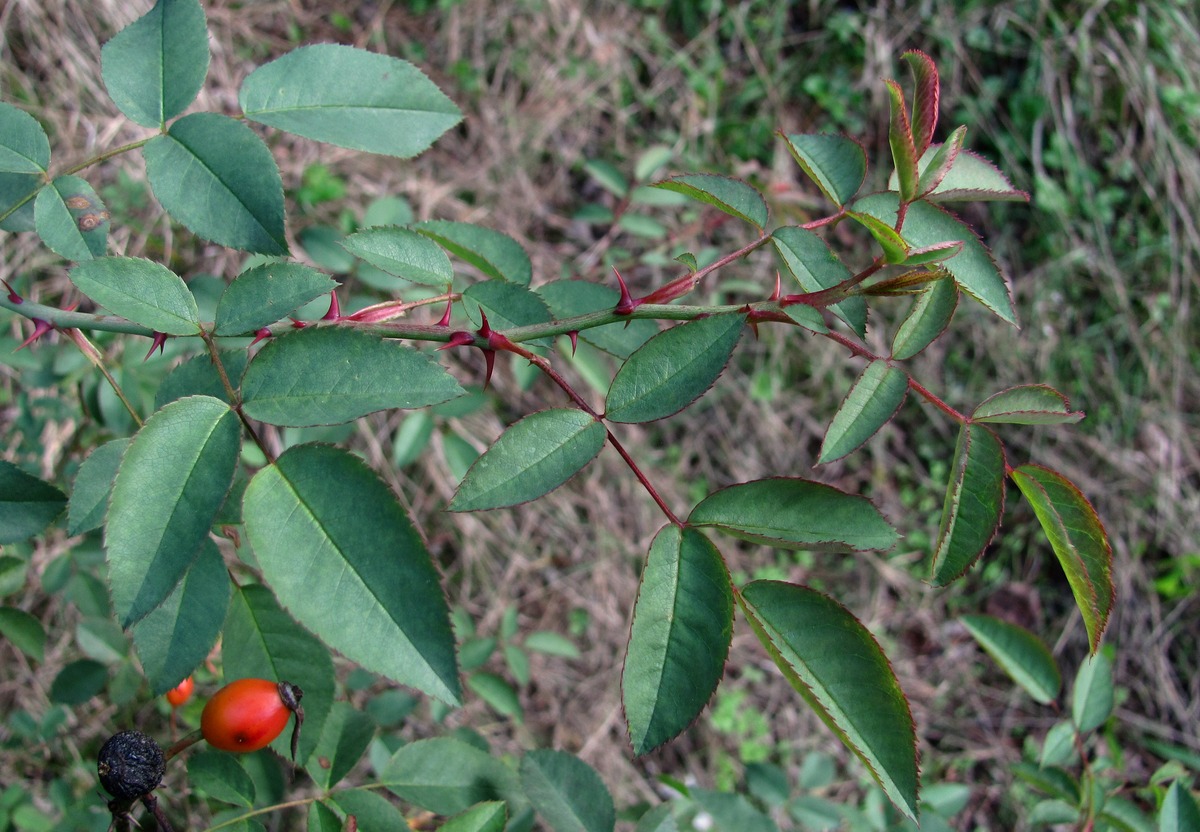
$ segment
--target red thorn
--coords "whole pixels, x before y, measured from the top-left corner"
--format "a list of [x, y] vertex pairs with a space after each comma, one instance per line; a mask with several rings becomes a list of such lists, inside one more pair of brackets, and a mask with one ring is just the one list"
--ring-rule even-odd
[[162, 356], [165, 343], [168, 337], [166, 333], [160, 332], [155, 332], [152, 339], [152, 343], [150, 348], [143, 360], [147, 361], [157, 349]]
[[492, 336], [493, 332], [486, 315], [481, 308], [480, 313], [482, 321], [481, 327], [479, 328], [478, 333], [480, 336], [488, 339]]
[[486, 390], [489, 384], [494, 371], [496, 355], [495, 350], [489, 349], [483, 350], [486, 367], [484, 389]]
[[568, 335], [572, 344], [572, 356], [574, 356], [577, 349], [579, 334], [577, 330], [575, 331], [570, 331]]
[[54, 328], [52, 324], [42, 319], [33, 318], [34, 328], [33, 333], [20, 345], [13, 352], [19, 351], [32, 344]]
[[779, 301], [781, 297], [781, 282], [780, 273], [777, 269], [776, 276], [775, 287], [773, 292], [769, 299], [771, 301]]
[[291, 323], [292, 328], [296, 329], [300, 329], [304, 328], [309, 325], [309, 322], [304, 321], [293, 318], [291, 318], [292, 324]]
[[259, 329], [255, 332], [255, 336], [250, 346], [252, 346], [260, 341], [272, 336], [271, 329], [264, 327]]
[[452, 305], [453, 301], [448, 298], [446, 308], [442, 317], [436, 325], [439, 326], [448, 327], [451, 319]]
[[8, 290], [8, 298], [10, 302], [18, 305], [24, 302], [24, 299], [18, 294], [16, 292], [6, 280], [0, 279], [0, 280]]
[[330, 304], [329, 309], [322, 319], [328, 321], [336, 321], [341, 318], [339, 302], [335, 292], [330, 292]]
[[620, 286], [620, 298], [614, 309], [615, 313], [619, 315], [626, 315], [631, 314], [642, 301], [633, 299], [623, 278], [617, 269], [613, 266], [613, 271], [616, 276]]
[[471, 333], [463, 331], [458, 331], [453, 333], [448, 341], [444, 344], [436, 348], [439, 351], [461, 346], [469, 345], [475, 343], [475, 336]]

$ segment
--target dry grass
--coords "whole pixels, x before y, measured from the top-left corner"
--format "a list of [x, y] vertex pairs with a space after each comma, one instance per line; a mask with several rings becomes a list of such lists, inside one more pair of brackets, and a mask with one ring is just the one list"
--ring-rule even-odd
[[[1184, 69], [1171, 79], [1159, 51], [1180, 67], [1200, 68], [1200, 26], [1183, 12], [1102, 4], [1079, 20], [1059, 20], [1049, 1], [1023, 16], [999, 3], [959, 14], [952, 4], [932, 3], [950, 31], [1021, 32], [1008, 43], [1014, 78], [1034, 68], [1047, 111], [1027, 135], [1001, 106], [975, 51], [952, 37], [926, 42], [923, 16], [879, 1], [856, 12], [862, 64], [846, 83], [866, 97], [874, 158], [883, 158], [881, 76], [893, 76], [903, 47], [925, 47], [943, 67], [946, 109], [968, 113], [973, 137], [1004, 133], [999, 163], [1041, 201], [1063, 170], [1113, 170], [1126, 161], [1140, 172], [1123, 186], [1156, 238], [1133, 257], [1115, 241], [1138, 230], [1121, 215], [1057, 215], [1058, 260], [1029, 263], [1023, 254], [1052, 213], [972, 212], [1011, 275], [1024, 328], [1016, 333], [964, 308], [955, 333], [914, 363], [916, 375], [963, 404], [1015, 383], [1042, 381], [1074, 391], [1076, 405], [1108, 416], [1082, 430], [1005, 435], [1014, 449], [1066, 473], [1093, 498], [1114, 539], [1120, 604], [1108, 638], [1117, 644], [1118, 682], [1131, 692], [1119, 711], [1126, 736], [1155, 736], [1200, 752], [1194, 732], [1200, 713], [1195, 594], [1168, 604], [1152, 587], [1155, 570], [1196, 549], [1200, 533], [1200, 464], [1195, 415], [1200, 406], [1199, 344], [1190, 318], [1198, 291], [1199, 125], [1163, 102], [1166, 86], [1196, 84]], [[472, 221], [499, 229], [526, 244], [537, 284], [568, 273], [602, 280], [591, 231], [568, 218], [593, 187], [579, 171], [581, 159], [600, 157], [628, 164], [650, 143], [667, 141], [681, 157], [768, 181], [792, 175], [785, 160], [739, 162], [716, 141], [721, 111], [688, 84], [718, 36], [710, 26], [669, 56], [645, 34], [645, 18], [617, 0], [459, 3], [440, 14], [415, 15], [400, 3], [328, 4], [270, 0], [247, 4], [216, 0], [205, 5], [214, 39], [211, 78], [196, 107], [233, 112], [238, 81], [254, 66], [302, 41], [337, 40], [405, 56], [421, 45], [423, 66], [467, 111], [464, 126], [413, 163], [374, 159], [287, 138], [273, 140], [286, 187], [294, 188], [308, 164], [324, 162], [348, 180], [355, 209], [386, 193], [406, 195], [419, 217]], [[736, 755], [735, 743], [702, 721], [671, 746], [635, 761], [628, 756], [619, 701], [619, 672], [641, 557], [663, 520], [616, 459], [607, 456], [554, 496], [517, 510], [449, 517], [440, 512], [453, 489], [439, 452], [411, 470], [386, 473], [424, 527], [447, 572], [451, 600], [493, 632], [507, 603], [520, 608], [522, 630], [564, 630], [571, 610], [586, 610], [590, 620], [578, 662], [537, 658], [534, 684], [523, 697], [528, 726], [518, 731], [476, 703], [449, 720], [481, 730], [502, 749], [549, 745], [574, 750], [598, 768], [623, 803], [654, 798], [653, 775], [666, 772], [710, 785], [722, 753]], [[914, 704], [929, 770], [976, 784], [970, 823], [989, 829], [1003, 794], [1000, 771], [1020, 754], [1019, 736], [1043, 731], [1053, 718], [1032, 708], [982, 662], [953, 617], [963, 610], [1044, 612], [1042, 632], [1062, 632], [1055, 649], [1072, 670], [1085, 640], [1045, 547], [1000, 546], [1000, 578], [972, 577], [961, 592], [934, 592], [914, 577], [921, 553], [783, 563], [791, 578], [826, 584], [879, 633]], [[690, 419], [622, 433], [674, 507], [688, 505], [692, 483], [717, 485], [776, 473], [809, 475], [823, 429], [854, 371], [830, 348], [767, 331], [741, 348], [738, 367]], [[99, 46], [142, 8], [113, 0], [10, 0], [0, 11], [5, 40], [0, 96], [28, 107], [49, 129], [57, 161], [76, 161], [144, 134], [114, 113], [99, 84]], [[941, 503], [913, 500], [910, 491], [937, 492], [929, 469], [951, 452], [953, 433], [912, 404], [864, 450], [815, 476], [869, 494], [906, 530], [932, 531]], [[773, 669], [748, 633], [738, 628], [725, 686], [747, 691], [788, 760], [835, 743]], [[759, 77], [777, 82], [762, 105], [785, 130], [823, 129], [819, 107], [782, 79], [744, 25], [723, 41], [726, 81]], [[178, 236], [152, 204], [138, 223], [114, 224], [111, 251], [135, 253], [154, 237], [182, 273], [236, 274], [240, 256]], [[75, 649], [63, 635], [35, 668], [3, 644], [0, 711], [46, 709], [49, 682]], [[795, 72], [841, 71], [819, 59], [831, 36], [801, 25], [828, 17], [834, 4], [815, 1], [792, 10], [794, 26], [780, 47]], [[474, 415], [447, 427], [489, 442], [511, 417], [545, 405], [548, 386], [522, 393], [502, 370], [494, 387], [511, 409]], [[50, 294], [66, 290], [60, 269], [28, 236], [5, 236], [4, 272], [45, 275]], [[102, 734], [107, 710], [90, 704], [72, 714], [74, 774], [85, 777], [78, 749]], [[77, 616], [56, 596], [21, 602], [68, 634]], [[392, 421], [359, 431], [377, 470], [385, 470]], [[1129, 121], [1114, 147], [1099, 148], [1116, 88]], [[760, 549], [729, 547], [730, 567], [752, 572], [773, 556]], [[769, 405], [749, 395], [756, 370], [785, 379]], [[92, 181], [115, 181], [119, 168], [143, 175], [132, 155], [99, 166]], [[1176, 14], [1178, 37], [1165, 47], [1155, 38], [1156, 14]], [[1095, 202], [1107, 180], [1067, 182]], [[38, 574], [66, 545], [56, 540], [37, 553]], [[1012, 494], [1010, 528], [1033, 522]], [[348, 32], [330, 24], [334, 4], [355, 23]], [[46, 471], [60, 467], [71, 442], [63, 440]], [[960, 763], [952, 772], [939, 772], [939, 760], [953, 754]], [[631, 280], [650, 281], [655, 273], [634, 268]], [[16, 773], [5, 763], [0, 781], [13, 783]], [[1040, 53], [1019, 50], [1040, 37]], [[1099, 333], [1091, 314], [1105, 309]]]

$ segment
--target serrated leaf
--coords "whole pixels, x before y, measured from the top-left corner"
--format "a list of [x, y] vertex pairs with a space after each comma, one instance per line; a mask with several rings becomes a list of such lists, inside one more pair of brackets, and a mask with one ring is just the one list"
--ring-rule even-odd
[[[537, 287], [537, 293], [542, 296], [554, 316], [559, 319], [612, 310], [620, 300], [620, 293], [616, 288], [580, 280], [559, 280]], [[581, 339], [606, 352], [619, 358], [628, 358], [634, 351], [660, 331], [654, 321], [647, 319], [636, 319], [581, 330], [579, 334]]]
[[[206, 353], [197, 353], [171, 370], [155, 392], [155, 410], [159, 409], [175, 400], [194, 395], [205, 395], [231, 403], [230, 396], [210, 355]], [[244, 372], [248, 358], [246, 349], [232, 350], [219, 350], [218, 355], [229, 379], [235, 384]]]
[[1176, 780], [1167, 791], [1157, 817], [1158, 832], [1192, 832], [1200, 828], [1200, 807], [1191, 792], [1187, 789], [1182, 780]]
[[108, 225], [108, 212], [88, 182], [76, 176], [61, 176], [39, 191], [34, 208], [34, 220], [39, 237], [54, 252], [69, 260], [84, 261], [103, 256], [106, 249]]
[[67, 504], [67, 497], [61, 490], [27, 473], [17, 466], [0, 458], [0, 543], [16, 543], [27, 539], [39, 533], [59, 516]]
[[919, 295], [893, 337], [891, 353], [894, 359], [903, 360], [914, 357], [940, 336], [950, 323], [957, 306], [959, 294], [954, 280], [940, 279], [933, 282]]
[[944, 585], [962, 576], [981, 555], [993, 538], [1000, 525], [1005, 501], [1005, 450], [996, 436], [988, 427], [967, 423], [960, 428], [950, 482], [948, 486], [933, 556], [932, 577], [935, 585]]
[[967, 129], [964, 125], [953, 131], [944, 144], [927, 148], [933, 155], [925, 152], [918, 164], [920, 175], [918, 186], [918, 194], [923, 197], [929, 195], [939, 187], [955, 163], [964, 143]]
[[1087, 631], [1092, 652], [1097, 651], [1112, 608], [1114, 593], [1112, 578], [1112, 551], [1103, 526], [1093, 507], [1076, 487], [1064, 476], [1043, 466], [1028, 464], [1012, 470], [1011, 476], [1031, 505], [1070, 583]]
[[405, 801], [438, 814], [449, 815], [464, 811], [477, 803], [507, 798], [516, 789], [516, 777], [504, 763], [482, 750], [457, 739], [442, 737], [413, 742], [401, 747], [392, 757], [378, 778], [384, 787]]
[[670, 416], [684, 409], [708, 390], [724, 370], [742, 334], [745, 318], [744, 314], [721, 314], [698, 319], [675, 326], [656, 335], [629, 357], [616, 374], [606, 399], [606, 419], [627, 423], [652, 421]]
[[81, 263], [70, 270], [70, 278], [79, 290], [114, 314], [158, 332], [174, 335], [196, 335], [200, 330], [198, 309], [195, 299], [181, 278], [159, 263], [139, 258], [125, 257], [102, 257]]
[[454, 274], [449, 258], [441, 247], [427, 236], [408, 229], [394, 226], [368, 228], [347, 237], [340, 243], [346, 250], [388, 274], [421, 284], [444, 288], [451, 284]]
[[0, 172], [0, 216], [4, 217], [0, 222], [0, 230], [14, 232], [35, 231], [35, 199], [38, 193], [46, 184], [40, 174], [24, 174]]
[[[498, 331], [550, 322], [551, 314], [540, 296], [525, 286], [495, 279], [472, 284], [462, 294], [463, 308], [474, 325], [482, 326], [482, 314], [486, 314], [491, 328]], [[550, 342], [544, 338], [529, 342], [541, 346], [548, 346]]]
[[427, 355], [397, 342], [348, 328], [318, 327], [302, 329], [270, 340], [247, 367], [241, 383], [243, 410], [248, 417], [276, 425], [305, 426], [343, 423], [375, 411], [392, 408], [414, 408], [441, 403], [463, 394], [463, 390], [441, 365]]
[[[48, 137], [43, 127], [32, 115], [8, 103], [0, 102], [0, 172], [19, 174], [44, 174], [50, 165], [51, 151]], [[0, 210], [6, 207], [0, 204]]]
[[935, 130], [938, 117], [940, 90], [938, 73], [935, 63], [924, 53], [918, 50], [910, 50], [903, 53], [901, 57], [909, 64], [914, 80], [914, 92], [911, 125], [911, 132], [917, 157], [923, 154], [930, 144]]
[[829, 330], [819, 309], [803, 304], [791, 304], [782, 310], [791, 320], [809, 331], [819, 334], [826, 334]]
[[908, 203], [915, 199], [917, 193], [918, 175], [917, 161], [919, 155], [916, 150], [904, 94], [899, 85], [893, 80], [885, 80], [889, 95], [891, 114], [889, 125], [889, 141], [898, 182], [898, 190], [901, 201]]
[[440, 832], [503, 832], [507, 818], [506, 804], [501, 801], [488, 801], [479, 804], [447, 820], [440, 828]]
[[221, 802], [249, 808], [253, 806], [256, 792], [253, 780], [240, 763], [238, 755], [209, 750], [199, 750], [187, 756], [187, 772], [189, 784], [210, 797]]
[[543, 749], [529, 752], [522, 758], [520, 765], [521, 784], [530, 802], [547, 825], [555, 832], [611, 832], [615, 828], [616, 814], [612, 798], [600, 777], [592, 767], [574, 755], [562, 751]]
[[68, 507], [68, 534], [73, 536], [98, 528], [104, 523], [109, 497], [121, 458], [131, 439], [125, 438], [110, 441], [95, 448], [83, 462], [76, 476]]
[[653, 184], [657, 188], [678, 192], [716, 208], [729, 215], [747, 222], [762, 230], [767, 225], [769, 214], [766, 203], [759, 191], [742, 180], [710, 174], [691, 174], [673, 177]]
[[988, 398], [977, 407], [972, 415], [972, 420], [979, 422], [1023, 424], [1050, 424], [1075, 423], [1083, 419], [1085, 414], [1079, 411], [1071, 411], [1068, 398], [1058, 391], [1046, 385], [1024, 385], [1005, 390]]
[[1072, 693], [1072, 720], [1080, 733], [1087, 733], [1100, 727], [1111, 715], [1114, 702], [1114, 693], [1111, 658], [1108, 650], [1101, 650], [1085, 658], [1077, 672]]
[[508, 428], [485, 453], [476, 460], [459, 486], [449, 506], [450, 511], [471, 511], [515, 505], [535, 499], [562, 485], [596, 457], [605, 442], [607, 433], [603, 423], [586, 413], [576, 409], [552, 409], [529, 415]]
[[[1009, 180], [995, 165], [972, 151], [959, 149], [936, 187], [922, 196], [932, 202], [987, 201], [1029, 202], [1029, 194], [1014, 187]], [[938, 158], [944, 146], [932, 144], [917, 164], [923, 179], [928, 171], [930, 183], [937, 178], [938, 166], [947, 163], [946, 157]], [[894, 190], [896, 183], [894, 175], [889, 182], [889, 188]]]
[[839, 135], [813, 134], [791, 134], [784, 136], [793, 157], [807, 175], [831, 201], [840, 207], [850, 201], [861, 187], [866, 175], [867, 163], [865, 151], [859, 143], [852, 139]]
[[505, 280], [527, 287], [532, 279], [532, 265], [527, 254], [517, 241], [500, 232], [469, 223], [445, 221], [427, 221], [410, 226], [412, 230], [432, 239], [452, 254], [477, 268], [489, 277]]
[[158, 128], [188, 107], [202, 87], [210, 61], [207, 26], [204, 11], [198, 0], [158, 0], [151, 10], [122, 30], [103, 46], [101, 53], [101, 73], [106, 90], [122, 113], [144, 127]]
[[361, 759], [376, 732], [375, 722], [368, 714], [343, 701], [336, 701], [332, 706], [322, 728], [320, 738], [306, 768], [318, 788], [326, 792], [339, 783]]
[[835, 734], [866, 766], [891, 801], [910, 819], [917, 820], [919, 787], [915, 727], [908, 704], [887, 659], [873, 636], [848, 610], [829, 597], [808, 588], [776, 581], [756, 581], [746, 586], [737, 598], [756, 634], [785, 676]]
[[239, 104], [248, 119], [321, 142], [347, 148], [402, 158], [413, 157], [428, 148], [446, 131], [461, 121], [461, 111], [420, 69], [405, 60], [335, 43], [302, 46], [256, 69], [243, 81], [239, 94]]
[[[356, 788], [335, 791], [326, 800], [336, 805], [345, 817], [354, 816], [356, 829], [362, 832], [388, 832], [410, 828], [404, 814], [383, 796], [375, 791], [364, 788]], [[340, 826], [341, 832], [345, 832], [346, 826]]]
[[152, 696], [161, 696], [185, 679], [206, 659], [220, 634], [229, 604], [230, 579], [219, 550], [211, 539], [203, 539], [198, 554], [180, 581], [163, 602], [132, 627], [132, 635], [145, 676], [149, 682]]
[[909, 245], [895, 229], [873, 216], [854, 211], [848, 211], [847, 216], [859, 223], [868, 230], [883, 250], [885, 263], [894, 264], [904, 263], [908, 259]]
[[732, 634], [733, 599], [728, 572], [719, 551], [700, 531], [668, 524], [655, 536], [642, 574], [622, 676], [623, 704], [634, 754], [640, 756], [680, 734], [699, 715], [711, 697], [722, 676]]
[[970, 615], [960, 619], [970, 633], [980, 645], [1000, 666], [1004, 671], [1039, 703], [1049, 704], [1055, 701], [1061, 691], [1062, 681], [1059, 669], [1050, 652], [1040, 640], [1026, 629], [990, 616]]
[[[964, 223], [936, 206], [924, 201], [916, 201], [909, 206], [903, 230], [904, 236], [912, 246], [920, 248], [948, 241], [961, 241], [964, 247], [959, 254], [945, 261], [944, 266], [954, 278], [959, 287], [1005, 321], [1016, 325], [1016, 317], [1008, 284], [987, 249]], [[897, 198], [895, 193], [882, 193], [869, 196], [855, 203], [855, 209], [875, 216], [894, 226], [896, 221]]]
[[418, 689], [451, 705], [459, 705], [460, 688], [448, 608], [435, 568], [423, 541], [390, 489], [357, 456], [330, 446], [302, 445], [291, 447], [272, 465], [260, 470], [249, 483], [242, 506], [245, 528], [263, 574], [284, 607], [331, 646], [369, 670]]
[[12, 646], [18, 649], [28, 657], [39, 663], [43, 662], [46, 637], [46, 633], [39, 619], [23, 610], [11, 607], [0, 607], [0, 636]]
[[[332, 705], [335, 691], [335, 675], [330, 650], [285, 612], [270, 590], [259, 584], [253, 583], [234, 588], [222, 636], [222, 658], [225, 683], [242, 678], [266, 678], [273, 681], [288, 681], [301, 687], [304, 693], [305, 724], [299, 739], [296, 765], [304, 765], [315, 750]], [[283, 756], [290, 756], [290, 731], [286, 731], [272, 743], [272, 748]]]
[[858, 378], [839, 408], [826, 432], [818, 462], [825, 463], [844, 457], [862, 445], [893, 417], [905, 400], [908, 388], [908, 378], [905, 372], [889, 365], [886, 360], [875, 360], [868, 364]]
[[215, 310], [214, 333], [220, 336], [241, 335], [251, 333], [280, 320], [305, 304], [336, 289], [339, 284], [333, 279], [311, 267], [295, 263], [269, 262], [250, 268], [236, 277], [223, 292]]
[[[832, 288], [850, 279], [852, 275], [848, 269], [821, 238], [811, 231], [795, 226], [785, 226], [775, 230], [772, 235], [772, 241], [785, 267], [795, 278], [805, 293], [810, 293]], [[865, 336], [867, 309], [865, 301], [860, 297], [849, 297], [830, 306], [830, 310], [849, 325], [861, 338]]]
[[106, 544], [114, 610], [123, 628], [137, 622], [165, 600], [193, 562], [232, 483], [240, 447], [240, 422], [227, 403], [205, 396], [195, 396], [174, 401], [152, 415], [134, 437], [123, 458], [114, 483], [108, 513]]
[[285, 237], [282, 180], [269, 149], [248, 125], [217, 113], [192, 113], [174, 122], [167, 133], [151, 140], [143, 149], [148, 178], [156, 198], [172, 217], [202, 238], [229, 247], [270, 255], [285, 254], [289, 248]]
[[689, 524], [716, 527], [733, 536], [782, 548], [842, 551], [885, 551], [895, 546], [898, 534], [866, 498], [841, 491], [825, 484], [798, 478], [769, 478], [730, 486], [711, 494], [695, 507], [688, 519]]
[[[907, 266], [921, 266], [941, 263], [957, 255], [963, 249], [963, 243], [959, 241], [949, 241], [919, 248], [913, 248], [909, 250], [903, 264]], [[935, 273], [944, 274], [943, 270]]]

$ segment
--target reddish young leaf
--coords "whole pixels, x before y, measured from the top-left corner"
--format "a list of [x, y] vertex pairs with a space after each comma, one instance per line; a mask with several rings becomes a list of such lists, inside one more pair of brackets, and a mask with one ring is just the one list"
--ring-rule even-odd
[[917, 162], [919, 155], [916, 150], [903, 92], [900, 86], [893, 80], [887, 80], [886, 83], [890, 94], [891, 112], [889, 131], [889, 140], [898, 181], [901, 202], [911, 202], [917, 196], [918, 172]]
[[917, 157], [921, 156], [930, 145], [937, 122], [940, 92], [939, 76], [936, 66], [929, 56], [918, 50], [905, 51], [901, 57], [908, 62], [913, 75], [915, 84], [912, 116], [911, 121], [913, 139]]

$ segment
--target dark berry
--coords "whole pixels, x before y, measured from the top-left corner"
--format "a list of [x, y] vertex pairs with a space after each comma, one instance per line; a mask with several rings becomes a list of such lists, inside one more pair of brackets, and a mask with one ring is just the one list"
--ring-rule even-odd
[[152, 739], [139, 731], [129, 730], [115, 734], [104, 743], [98, 756], [98, 771], [101, 784], [112, 795], [117, 798], [133, 800], [149, 793], [160, 784], [165, 770], [165, 760], [162, 748]]

